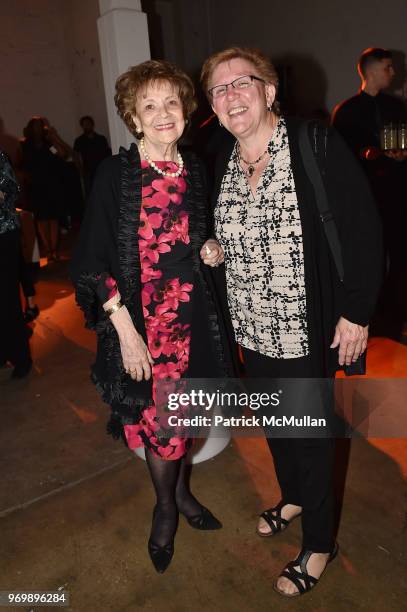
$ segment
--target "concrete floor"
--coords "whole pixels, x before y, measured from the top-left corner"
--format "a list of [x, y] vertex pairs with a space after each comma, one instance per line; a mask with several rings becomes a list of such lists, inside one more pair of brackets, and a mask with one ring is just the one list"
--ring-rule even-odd
[[[407, 474], [407, 439], [353, 439], [339, 536], [340, 556], [328, 569], [317, 588], [304, 597], [291, 600], [280, 597], [272, 589], [272, 580], [300, 546], [300, 526], [298, 521], [277, 538], [261, 539], [254, 534], [257, 513], [280, 499], [271, 463], [264, 439], [236, 438], [221, 455], [194, 468], [192, 483], [200, 499], [222, 519], [225, 528], [213, 533], [196, 532], [181, 518], [173, 563], [164, 575], [156, 575], [146, 551], [154, 497], [144, 463], [104, 433], [108, 408], [102, 404], [89, 380], [88, 368], [93, 356], [94, 337], [84, 329], [67, 277], [65, 262], [43, 267], [37, 295], [41, 313], [34, 325], [32, 344], [35, 369], [25, 381], [9, 381], [10, 370], [0, 370], [0, 394], [3, 419], [0, 435], [1, 496], [0, 513], [2, 539], [0, 590], [55, 590], [64, 585], [71, 598], [69, 610], [91, 612], [150, 610], [157, 612], [292, 610], [322, 612], [361, 610], [394, 612], [406, 610], [407, 580], [405, 478]], [[407, 347], [385, 340], [374, 340], [369, 366], [374, 375], [407, 377]]]

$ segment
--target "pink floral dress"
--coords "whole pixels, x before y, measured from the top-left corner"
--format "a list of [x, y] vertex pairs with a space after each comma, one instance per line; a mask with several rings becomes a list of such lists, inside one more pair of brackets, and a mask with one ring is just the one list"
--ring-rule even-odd
[[[156, 385], [158, 380], [168, 379], [177, 380], [184, 376], [188, 368], [191, 333], [193, 278], [192, 255], [189, 233], [188, 213], [186, 209], [184, 195], [186, 191], [186, 171], [178, 178], [164, 177], [152, 169], [146, 161], [142, 161], [143, 178], [142, 183], [142, 201], [138, 234], [141, 269], [142, 299], [148, 346], [154, 362], [152, 369], [153, 379], [153, 405], [142, 409], [138, 424], [124, 424], [124, 431], [129, 448], [146, 447], [159, 457], [172, 460], [182, 457], [188, 450], [189, 440], [184, 437], [168, 434], [168, 430], [160, 436], [163, 432], [156, 416]], [[112, 298], [117, 291], [115, 279], [105, 278], [106, 300]], [[159, 167], [170, 172], [176, 171], [178, 167], [174, 162], [156, 162]]]

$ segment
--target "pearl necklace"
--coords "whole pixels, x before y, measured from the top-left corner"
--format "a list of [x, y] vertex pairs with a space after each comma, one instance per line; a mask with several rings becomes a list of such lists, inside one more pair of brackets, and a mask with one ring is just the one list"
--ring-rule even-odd
[[167, 172], [158, 167], [156, 163], [152, 160], [146, 151], [145, 146], [144, 137], [140, 141], [140, 148], [145, 159], [152, 168], [159, 174], [166, 177], [177, 178], [182, 174], [184, 167], [184, 162], [180, 153], [177, 152], [178, 163], [179, 169], [175, 172]]

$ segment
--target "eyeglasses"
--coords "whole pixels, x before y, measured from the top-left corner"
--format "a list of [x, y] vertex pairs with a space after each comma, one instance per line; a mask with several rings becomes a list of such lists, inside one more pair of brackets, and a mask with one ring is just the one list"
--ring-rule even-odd
[[211, 95], [212, 99], [220, 98], [226, 95], [229, 86], [232, 86], [234, 89], [241, 90], [247, 89], [253, 85], [253, 81], [256, 80], [265, 83], [264, 80], [254, 75], [245, 75], [247, 76], [242, 76], [234, 80], [230, 83], [226, 84], [218, 85], [209, 89], [208, 92]]

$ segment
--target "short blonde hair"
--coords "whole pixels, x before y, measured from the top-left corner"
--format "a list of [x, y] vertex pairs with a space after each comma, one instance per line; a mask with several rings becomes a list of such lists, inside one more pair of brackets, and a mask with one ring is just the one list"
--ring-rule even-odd
[[[212, 55], [206, 60], [202, 68], [200, 80], [203, 88], [210, 102], [211, 102], [211, 97], [208, 91], [209, 82], [215, 69], [222, 63], [230, 61], [234, 59], [242, 59], [251, 63], [257, 71], [259, 77], [267, 83], [271, 84], [275, 87], [277, 95], [279, 81], [277, 71], [272, 63], [263, 52], [255, 48], [233, 46]], [[275, 99], [272, 108], [274, 112], [278, 113], [279, 109], [278, 103]]]
[[114, 98], [118, 113], [130, 131], [137, 136], [141, 136], [137, 131], [132, 116], [135, 113], [136, 101], [142, 90], [152, 83], [161, 82], [167, 82], [173, 85], [179, 96], [182, 104], [183, 109], [184, 119], [188, 120], [197, 107], [193, 82], [187, 74], [170, 62], [163, 60], [149, 60], [136, 66], [130, 67], [127, 72], [118, 77], [116, 84], [116, 93]]

